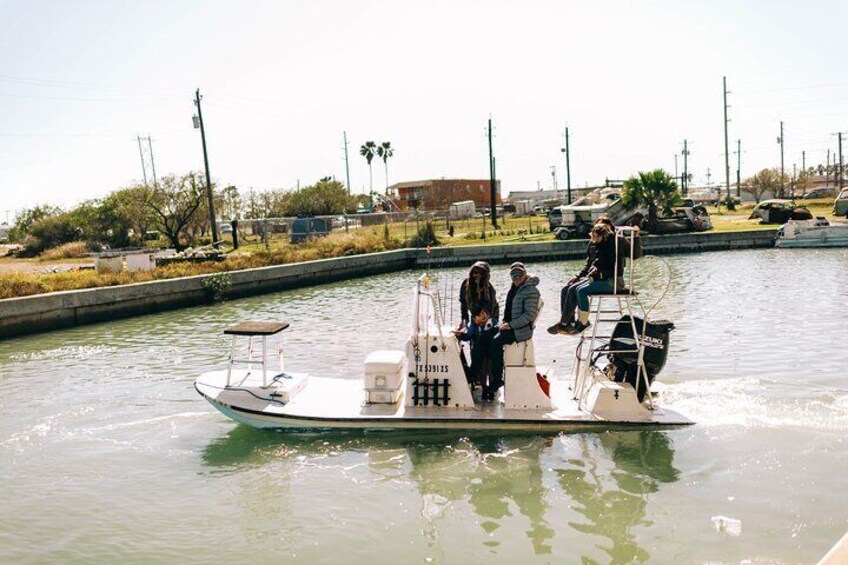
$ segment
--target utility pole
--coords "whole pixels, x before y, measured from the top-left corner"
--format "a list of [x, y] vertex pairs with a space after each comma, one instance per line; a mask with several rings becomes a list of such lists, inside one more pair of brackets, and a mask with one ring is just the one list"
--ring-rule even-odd
[[724, 114], [724, 132], [725, 154], [725, 172], [726, 194], [727, 198], [730, 199], [729, 164], [728, 132], [728, 121], [727, 112], [728, 108], [727, 99], [726, 75], [723, 79]]
[[792, 199], [796, 198], [795, 197], [796, 184], [797, 174], [797, 164], [793, 162], [793, 173], [791, 181], [791, 191]]
[[784, 141], [783, 120], [780, 123], [780, 135], [777, 140], [780, 145], [781, 157], [781, 185], [780, 198], [785, 198], [785, 184], [784, 161]]
[[825, 172], [826, 178], [826, 186], [830, 186], [830, 163], [831, 151], [829, 148], [827, 151], [827, 159]]
[[202, 145], [203, 151], [206, 181], [206, 185], [211, 226], [213, 243], [217, 248], [217, 243], [219, 239], [216, 219], [215, 214], [213, 197], [209, 167], [204, 124], [202, 115], [201, 104], [202, 97], [198, 88], [196, 91], [195, 104], [197, 108], [197, 120], [195, 120], [195, 128], [199, 128], [201, 132]]
[[737, 141], [737, 166], [736, 175], [737, 193], [737, 197], [741, 197], [741, 141], [739, 138]]
[[343, 132], [344, 142], [344, 149], [346, 170], [346, 174], [348, 194], [351, 195], [351, 190], [349, 170], [348, 149], [348, 142], [346, 136], [346, 131]]
[[684, 196], [688, 195], [688, 158], [689, 154], [688, 147], [688, 140], [684, 139], [684, 146], [683, 153], [684, 163], [683, 186], [683, 194]]
[[[145, 187], [148, 185], [148, 168], [150, 169], [153, 185], [158, 187], [158, 180], [156, 174], [154, 156], [152, 146], [152, 138], [148, 135], [145, 139], [137, 135], [137, 139], [142, 166]], [[146, 144], [142, 143], [146, 141]]]
[[557, 179], [556, 174], [556, 170], [555, 165], [551, 165], [552, 184], [552, 188], [556, 196], [557, 200], [559, 200], [559, 193]]
[[489, 149], [490, 181], [491, 214], [491, 219], [494, 230], [498, 228], [497, 221], [496, 198], [496, 187], [495, 168], [492, 144], [492, 122], [491, 117], [488, 120], [488, 145]]
[[140, 156], [143, 174], [143, 181], [145, 186], [148, 185], [144, 155], [141, 142], [141, 138], [137, 134], [137, 138]]
[[838, 168], [837, 173], [838, 185], [841, 192], [843, 185], [843, 166], [842, 143], [842, 132], [838, 132]]
[[677, 183], [680, 183], [680, 179], [678, 171], [678, 154], [674, 154], [675, 172], [675, 179]]
[[566, 125], [565, 132], [565, 147], [560, 150], [565, 153], [567, 182], [567, 203], [570, 204], [572, 203], [572, 192], [571, 188], [570, 167], [569, 133], [569, 129]]
[[806, 164], [805, 155], [805, 151], [802, 150], [802, 171], [806, 171]]

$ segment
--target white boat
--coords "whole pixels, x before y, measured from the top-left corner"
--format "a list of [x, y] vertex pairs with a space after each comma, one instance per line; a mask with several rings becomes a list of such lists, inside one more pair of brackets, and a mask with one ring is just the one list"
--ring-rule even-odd
[[776, 247], [787, 248], [816, 248], [839, 247], [848, 247], [848, 223], [830, 223], [825, 219], [820, 217], [813, 220], [791, 220], [780, 227], [777, 233], [775, 243]]
[[[366, 357], [362, 379], [315, 377], [285, 371], [281, 337], [289, 325], [284, 322], [245, 322], [224, 331], [233, 337], [229, 368], [202, 374], [195, 382], [196, 390], [216, 408], [234, 420], [254, 427], [311, 430], [365, 429], [410, 430], [570, 431], [620, 427], [666, 427], [693, 424], [685, 416], [658, 406], [650, 391], [650, 384], [665, 362], [671, 323], [646, 324], [632, 313], [632, 303], [639, 300], [634, 293], [593, 296], [593, 325], [580, 339], [570, 378], [556, 379], [548, 369], [536, 367], [533, 340], [504, 347], [505, 384], [494, 401], [482, 401], [480, 391], [469, 384], [461, 358], [460, 343], [443, 320], [443, 303], [430, 277], [425, 274], [416, 283], [412, 304], [412, 325], [405, 351], [376, 351]], [[279, 348], [269, 357], [269, 342], [278, 342]], [[247, 352], [239, 348], [236, 341], [247, 339]]]

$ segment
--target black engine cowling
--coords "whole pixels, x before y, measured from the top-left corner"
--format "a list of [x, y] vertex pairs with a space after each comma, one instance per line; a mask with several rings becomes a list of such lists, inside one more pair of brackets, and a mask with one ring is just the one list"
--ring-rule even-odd
[[615, 370], [613, 377], [616, 382], [626, 382], [631, 384], [636, 391], [639, 402], [643, 400], [648, 390], [638, 378], [638, 367], [637, 363], [638, 355], [633, 330], [634, 324], [638, 335], [642, 335], [644, 329], [644, 360], [649, 386], [665, 365], [668, 356], [669, 334], [674, 328], [674, 324], [666, 320], [659, 320], [646, 323], [640, 318], [634, 317], [632, 323], [630, 316], [623, 316], [617, 323], [610, 340], [610, 361]]

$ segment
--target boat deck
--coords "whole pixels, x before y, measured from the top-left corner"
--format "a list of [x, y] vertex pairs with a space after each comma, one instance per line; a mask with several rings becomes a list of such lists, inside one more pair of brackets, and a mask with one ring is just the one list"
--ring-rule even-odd
[[600, 419], [579, 409], [565, 381], [556, 380], [551, 383], [551, 393], [555, 406], [552, 410], [506, 409], [501, 402], [478, 402], [474, 408], [427, 406], [405, 406], [404, 396], [395, 404], [366, 404], [361, 379], [310, 377], [307, 386], [286, 404], [271, 396], [275, 387], [261, 387], [261, 372], [234, 371], [230, 387], [226, 387], [226, 370], [203, 374], [196, 382], [197, 391], [225, 414], [240, 422], [259, 427], [294, 428], [405, 429], [433, 429], [566, 430], [618, 426], [672, 426], [692, 424], [690, 420], [673, 411], [656, 409], [650, 421], [632, 422], [612, 422]]

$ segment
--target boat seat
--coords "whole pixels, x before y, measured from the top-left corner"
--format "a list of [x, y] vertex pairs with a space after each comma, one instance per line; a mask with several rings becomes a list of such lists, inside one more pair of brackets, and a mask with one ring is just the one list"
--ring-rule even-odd
[[504, 366], [508, 367], [521, 366], [535, 366], [534, 348], [532, 339], [529, 340], [510, 344], [504, 346]]
[[238, 324], [224, 330], [224, 335], [243, 336], [267, 336], [274, 335], [290, 327], [290, 323], [286, 321], [277, 322], [265, 321], [246, 321]]

